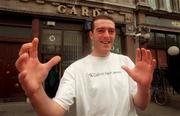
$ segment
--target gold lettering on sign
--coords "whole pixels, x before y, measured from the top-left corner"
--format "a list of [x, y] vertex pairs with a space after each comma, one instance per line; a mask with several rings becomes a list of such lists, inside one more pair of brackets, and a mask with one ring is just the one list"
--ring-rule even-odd
[[57, 9], [59, 13], [64, 14], [66, 13], [66, 6], [62, 5], [59, 5]]
[[179, 27], [180, 27], [180, 22], [174, 21], [173, 20], [172, 25]]
[[[122, 14], [116, 11], [109, 9], [109, 10], [107, 9], [95, 8], [90, 7], [86, 6], [73, 5], [71, 4], [72, 5], [68, 4], [70, 5], [64, 4], [59, 4], [59, 6], [57, 6], [57, 12], [61, 14], [70, 15], [81, 16], [86, 17], [90, 17], [90, 16], [94, 17], [101, 14], [112, 15], [114, 18], [115, 16], [116, 21], [119, 22], [125, 22], [129, 23], [133, 21], [133, 16], [131, 14], [127, 14], [127, 13]], [[180, 22], [175, 22], [175, 21], [171, 23], [177, 26], [180, 26], [180, 24], [179, 24]]]
[[100, 10], [99, 9], [95, 9], [91, 12], [93, 13], [93, 17], [94, 17], [98, 15], [100, 15]]
[[70, 14], [74, 14], [74, 15], [78, 14], [76, 10], [75, 6], [72, 6], [72, 8], [69, 13]]
[[89, 16], [89, 11], [88, 7], [82, 6], [82, 16]]

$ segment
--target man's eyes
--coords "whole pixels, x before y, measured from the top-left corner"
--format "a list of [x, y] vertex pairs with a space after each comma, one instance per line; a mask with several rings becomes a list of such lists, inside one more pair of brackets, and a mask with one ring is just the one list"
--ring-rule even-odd
[[102, 33], [106, 31], [106, 30], [110, 33], [114, 33], [115, 31], [115, 29], [97, 29], [97, 32]]

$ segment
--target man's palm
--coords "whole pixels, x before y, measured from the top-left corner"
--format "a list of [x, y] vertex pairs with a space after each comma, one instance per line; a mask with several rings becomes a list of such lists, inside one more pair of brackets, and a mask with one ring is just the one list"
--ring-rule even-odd
[[147, 87], [149, 87], [151, 83], [153, 77], [153, 73], [155, 66], [156, 62], [152, 57], [151, 52], [148, 50], [146, 50], [142, 48], [141, 50], [139, 49], [137, 49], [136, 56], [136, 63], [134, 68], [132, 69], [127, 68], [129, 67], [124, 66], [122, 67], [133, 79], [134, 80], [139, 84], [142, 86]]
[[42, 85], [43, 82], [48, 74], [49, 70], [56, 64], [60, 61], [60, 57], [58, 56], [53, 57], [51, 60], [44, 64], [39, 61], [38, 56], [37, 58], [38, 39], [35, 38], [32, 42], [33, 43], [30, 43], [23, 45], [19, 53], [20, 56], [16, 62], [16, 66], [20, 73], [19, 74], [19, 80], [22, 86], [26, 93], [27, 94], [32, 94], [38, 90]]

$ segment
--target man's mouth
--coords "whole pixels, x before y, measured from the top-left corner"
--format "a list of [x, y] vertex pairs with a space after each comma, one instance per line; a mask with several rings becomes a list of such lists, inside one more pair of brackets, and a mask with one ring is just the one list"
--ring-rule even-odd
[[100, 41], [100, 43], [105, 44], [110, 44], [112, 42], [110, 41]]

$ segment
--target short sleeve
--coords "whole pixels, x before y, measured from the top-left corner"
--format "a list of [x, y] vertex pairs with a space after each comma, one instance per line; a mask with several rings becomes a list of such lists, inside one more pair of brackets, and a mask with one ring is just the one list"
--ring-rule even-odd
[[75, 81], [72, 74], [71, 74], [69, 70], [66, 69], [62, 78], [61, 79], [60, 84], [55, 97], [52, 99], [60, 105], [66, 110], [69, 110], [70, 104], [71, 106], [74, 102], [75, 92]]
[[[129, 75], [129, 81], [130, 89], [130, 93], [134, 96], [136, 94], [137, 90], [137, 84]], [[126, 57], [126, 63], [130, 69], [134, 68], [135, 65], [129, 57]]]

